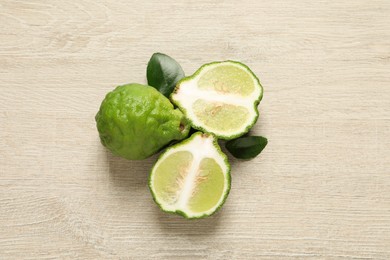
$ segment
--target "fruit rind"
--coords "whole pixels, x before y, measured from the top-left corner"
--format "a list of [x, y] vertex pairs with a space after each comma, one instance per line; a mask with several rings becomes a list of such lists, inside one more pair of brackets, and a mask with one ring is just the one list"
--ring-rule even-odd
[[[238, 61], [227, 60], [225, 61], [219, 61], [208, 63], [203, 65], [192, 75], [186, 77], [182, 79], [177, 83], [176, 87], [170, 96], [170, 100], [185, 114], [189, 122], [193, 128], [203, 132], [213, 134], [220, 139], [229, 140], [234, 139], [243, 135], [249, 132], [249, 131], [257, 121], [259, 116], [259, 112], [257, 108], [259, 104], [263, 97], [263, 88], [258, 77], [254, 74], [248, 66]], [[252, 121], [244, 128], [239, 132], [235, 134], [228, 135], [212, 133], [211, 131], [198, 124], [188, 116], [189, 112], [181, 103], [179, 100], [175, 100], [174, 96], [179, 90], [183, 83], [192, 81], [196, 79], [204, 70], [210, 66], [215, 65], [221, 64], [222, 63], [231, 63], [245, 68], [245, 69], [253, 78], [257, 84], [260, 89], [260, 93], [258, 97], [253, 101], [253, 109], [255, 113]]]
[[180, 215], [187, 219], [198, 219], [210, 216], [216, 213], [222, 207], [226, 200], [229, 194], [231, 186], [231, 177], [230, 173], [231, 167], [228, 161], [227, 157], [222, 151], [218, 144], [217, 140], [214, 135], [207, 133], [196, 132], [187, 139], [168, 148], [161, 154], [157, 160], [158, 162], [171, 151], [179, 147], [187, 144], [191, 142], [195, 137], [199, 135], [203, 135], [212, 136], [212, 143], [217, 152], [221, 157], [223, 162], [226, 166], [226, 171], [224, 171], [224, 177], [226, 181], [226, 188], [223, 193], [221, 201], [217, 207], [213, 208], [213, 210], [210, 214], [204, 213], [206, 214], [189, 214], [181, 209], [169, 210], [164, 207], [158, 200], [156, 195], [153, 190], [152, 177], [154, 171], [158, 165], [158, 163], [155, 163], [149, 174], [148, 185], [152, 195], [153, 199], [162, 211], [173, 214]]

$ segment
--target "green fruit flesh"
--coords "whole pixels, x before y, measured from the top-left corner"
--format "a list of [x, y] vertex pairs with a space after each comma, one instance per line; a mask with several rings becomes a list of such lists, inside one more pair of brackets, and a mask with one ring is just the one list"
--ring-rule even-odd
[[237, 131], [241, 125], [245, 123], [249, 115], [247, 109], [241, 106], [212, 102], [207, 101], [199, 99], [193, 103], [193, 110], [198, 119], [202, 124], [207, 125], [210, 131], [221, 131], [225, 132], [232, 131]]
[[213, 90], [218, 92], [222, 94], [236, 94], [242, 96], [247, 96], [251, 94], [254, 90], [253, 80], [251, 76], [246, 72], [239, 68], [226, 64], [218, 67], [212, 70], [205, 72], [199, 80], [198, 83], [199, 88], [205, 90]]
[[215, 160], [211, 158], [205, 158], [200, 162], [198, 173], [196, 179], [196, 188], [193, 193], [188, 203], [190, 210], [197, 213], [207, 211], [213, 208], [218, 202], [223, 193], [224, 189], [224, 177], [223, 172], [221, 168]]
[[179, 195], [177, 191], [181, 189], [184, 182], [184, 180], [188, 173], [189, 168], [193, 160], [193, 157], [191, 153], [186, 151], [181, 151], [172, 154], [163, 161], [156, 170], [157, 173], [155, 179], [155, 190], [156, 196], [160, 198], [162, 202], [167, 204], [172, 205], [178, 201]]

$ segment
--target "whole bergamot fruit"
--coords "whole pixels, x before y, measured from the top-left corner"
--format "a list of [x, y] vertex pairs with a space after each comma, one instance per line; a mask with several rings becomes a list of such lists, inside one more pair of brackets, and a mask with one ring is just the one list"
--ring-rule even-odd
[[187, 137], [190, 127], [186, 119], [181, 111], [174, 108], [171, 102], [154, 88], [149, 86], [134, 83], [120, 86], [108, 93], [102, 103], [100, 109], [95, 118], [101, 142], [106, 147], [114, 154], [132, 160], [139, 160], [144, 159], [154, 154], [167, 144], [174, 140], [180, 140]]

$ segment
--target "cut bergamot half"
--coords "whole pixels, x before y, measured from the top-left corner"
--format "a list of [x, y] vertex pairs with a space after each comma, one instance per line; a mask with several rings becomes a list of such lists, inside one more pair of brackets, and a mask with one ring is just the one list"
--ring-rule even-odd
[[191, 122], [193, 128], [216, 135], [219, 138], [228, 140], [233, 139], [247, 133], [257, 120], [258, 116], [258, 111], [257, 107], [262, 98], [263, 93], [263, 89], [258, 79], [250, 69], [245, 65], [239, 62], [233, 61], [224, 61], [206, 64], [201, 67], [191, 76], [182, 79], [177, 85], [171, 96], [173, 103], [179, 107]]
[[187, 218], [199, 218], [209, 216], [222, 206], [229, 192], [231, 180], [230, 173], [230, 167], [225, 154], [220, 150], [216, 138], [211, 134], [197, 132], [184, 141], [169, 148], [162, 154], [156, 163], [151, 172], [149, 180], [149, 186], [155, 201], [163, 211], [179, 214]]

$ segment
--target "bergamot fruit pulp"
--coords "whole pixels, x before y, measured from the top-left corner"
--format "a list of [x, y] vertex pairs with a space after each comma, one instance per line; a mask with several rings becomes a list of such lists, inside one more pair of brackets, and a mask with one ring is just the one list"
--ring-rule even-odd
[[96, 119], [97, 127], [102, 144], [110, 150], [116, 155], [133, 160], [140, 160], [151, 156], [173, 140], [180, 140], [187, 137], [190, 128], [185, 117], [181, 111], [174, 108], [171, 102], [154, 88], [149, 86], [134, 83], [120, 86], [106, 95], [95, 118]]
[[152, 170], [149, 179], [149, 186], [155, 201], [163, 211], [175, 213], [183, 216], [187, 218], [199, 218], [209, 216], [222, 206], [229, 192], [231, 180], [230, 173], [230, 167], [225, 154], [221, 151], [216, 139], [212, 134], [208, 134], [197, 132], [187, 139], [167, 149], [159, 158]]
[[258, 116], [257, 106], [262, 98], [263, 90], [261, 85], [258, 79], [252, 71], [245, 65], [241, 63], [233, 61], [225, 61], [223, 62], [215, 62], [204, 65], [191, 76], [182, 79], [177, 85], [171, 96], [173, 103], [179, 107], [191, 122], [193, 128], [206, 132], [211, 133], [222, 139], [230, 140], [247, 133], [257, 120]]

